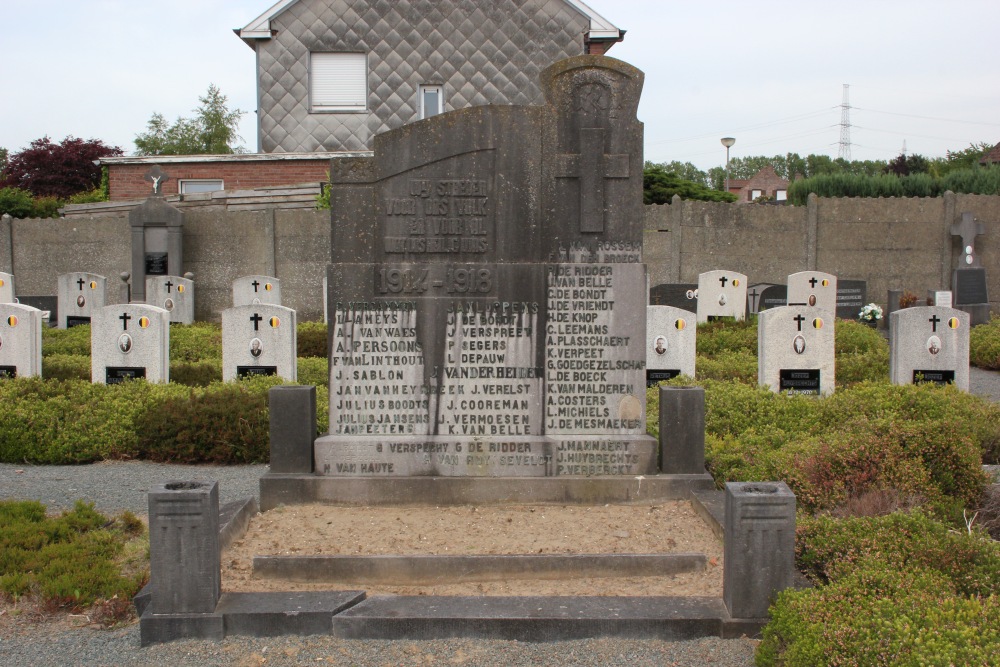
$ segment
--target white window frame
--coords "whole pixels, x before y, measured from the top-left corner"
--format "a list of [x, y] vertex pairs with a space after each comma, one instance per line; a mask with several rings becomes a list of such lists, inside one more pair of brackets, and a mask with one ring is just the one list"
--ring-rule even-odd
[[310, 56], [309, 73], [310, 112], [363, 112], [367, 110], [369, 88], [368, 81], [368, 57], [366, 53], [348, 52], [312, 52]]
[[750, 192], [749, 201], [754, 201], [759, 197], [764, 195], [764, 191], [761, 189], [752, 189]]
[[[419, 99], [420, 119], [425, 119], [443, 113], [444, 109], [444, 99], [443, 86], [439, 84], [424, 84], [419, 86], [418, 91]], [[436, 90], [438, 97], [438, 108], [428, 115], [425, 105], [425, 91]]]
[[787, 190], [783, 189], [777, 189], [775, 192], [775, 201], [787, 201]]
[[[225, 189], [224, 183], [224, 179], [178, 179], [178, 194], [194, 194], [221, 191]], [[193, 190], [188, 190], [187, 187], [192, 184], [196, 185], [201, 184], [218, 184], [218, 188], [210, 189], [197, 188]]]

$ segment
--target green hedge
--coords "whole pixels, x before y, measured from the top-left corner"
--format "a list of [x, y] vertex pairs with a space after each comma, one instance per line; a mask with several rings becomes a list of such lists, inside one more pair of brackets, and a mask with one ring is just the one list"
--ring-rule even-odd
[[1000, 317], [992, 317], [988, 323], [972, 327], [970, 334], [970, 364], [982, 368], [994, 370], [1000, 370]]

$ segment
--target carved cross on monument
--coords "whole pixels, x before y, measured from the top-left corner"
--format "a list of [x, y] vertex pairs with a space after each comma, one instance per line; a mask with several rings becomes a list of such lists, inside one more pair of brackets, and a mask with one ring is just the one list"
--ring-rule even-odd
[[143, 179], [153, 184], [153, 195], [160, 195], [162, 192], [161, 188], [162, 184], [169, 180], [169, 176], [160, 169], [159, 165], [154, 165], [144, 174]]
[[606, 208], [605, 193], [605, 178], [625, 179], [629, 177], [629, 154], [605, 154], [605, 130], [601, 128], [581, 128], [579, 136], [580, 154], [561, 154], [557, 156], [556, 178], [579, 178], [580, 192], [580, 232], [603, 232]]
[[975, 221], [973, 214], [969, 212], [964, 212], [960, 223], [952, 225], [950, 229], [952, 235], [962, 237], [963, 251], [962, 264], [965, 266], [979, 266], [978, 258], [975, 254], [974, 247], [975, 238], [985, 232], [985, 228], [983, 223]]

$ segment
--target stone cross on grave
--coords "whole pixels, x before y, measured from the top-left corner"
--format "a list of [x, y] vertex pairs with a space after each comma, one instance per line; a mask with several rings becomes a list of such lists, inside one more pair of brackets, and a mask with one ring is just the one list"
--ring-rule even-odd
[[580, 154], [562, 154], [557, 156], [556, 178], [579, 178], [580, 190], [580, 232], [603, 232], [606, 208], [605, 195], [605, 178], [625, 179], [629, 177], [629, 154], [605, 154], [605, 130], [601, 128], [581, 128], [579, 132]]
[[964, 212], [960, 223], [952, 225], [950, 229], [951, 235], [958, 236], [962, 238], [963, 251], [962, 264], [966, 266], [979, 266], [978, 258], [975, 254], [974, 247], [975, 238], [980, 235], [986, 232], [983, 223], [976, 221], [972, 213], [968, 212]]
[[143, 179], [153, 184], [153, 195], [160, 195], [162, 192], [161, 188], [162, 184], [169, 180], [169, 176], [160, 169], [159, 165], [154, 165], [144, 174]]

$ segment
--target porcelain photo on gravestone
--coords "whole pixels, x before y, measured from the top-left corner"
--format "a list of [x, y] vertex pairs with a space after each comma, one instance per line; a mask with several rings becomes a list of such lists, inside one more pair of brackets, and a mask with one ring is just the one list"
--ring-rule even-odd
[[952, 308], [933, 306], [904, 308], [893, 312], [890, 330], [890, 379], [893, 384], [916, 384], [920, 383], [953, 384], [964, 391], [969, 391], [969, 351], [970, 317], [968, 313]]
[[647, 386], [654, 386], [661, 381], [668, 380], [679, 375], [694, 377], [695, 372], [696, 342], [696, 313], [669, 306], [647, 306], [647, 331], [646, 374]]
[[830, 311], [806, 305], [777, 307], [760, 312], [758, 323], [758, 383], [776, 392], [786, 392], [794, 394], [825, 395], [832, 393], [835, 387], [834, 318]]
[[170, 313], [170, 322], [180, 324], [192, 324], [194, 320], [194, 280], [178, 276], [147, 276], [145, 284], [146, 302], [162, 308]]
[[58, 275], [57, 284], [58, 308], [58, 328], [64, 329], [83, 324], [90, 324], [93, 314], [105, 306], [107, 301], [107, 281], [105, 277], [97, 274], [82, 272]]
[[296, 312], [290, 308], [269, 304], [251, 304], [225, 310], [222, 314], [223, 380], [228, 382], [240, 378], [262, 375], [275, 375], [292, 383], [297, 380], [297, 347]]
[[149, 382], [164, 383], [169, 382], [169, 313], [164, 309], [144, 304], [131, 303], [107, 306], [94, 313], [91, 326], [92, 383], [117, 384], [127, 381], [144, 379]]

